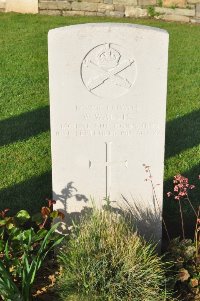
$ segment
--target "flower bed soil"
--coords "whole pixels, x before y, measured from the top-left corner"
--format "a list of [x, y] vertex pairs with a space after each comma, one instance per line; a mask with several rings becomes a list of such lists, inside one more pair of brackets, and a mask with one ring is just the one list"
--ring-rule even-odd
[[60, 273], [58, 265], [55, 260], [54, 258], [49, 258], [39, 272], [35, 283], [33, 289], [33, 300], [36, 301], [58, 301], [59, 299], [58, 295], [56, 293], [54, 288], [56, 280]]

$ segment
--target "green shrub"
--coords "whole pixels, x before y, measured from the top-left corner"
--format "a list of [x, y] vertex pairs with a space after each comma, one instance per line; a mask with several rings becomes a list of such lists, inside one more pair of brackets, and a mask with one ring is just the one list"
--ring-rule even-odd
[[[69, 240], [63, 247], [59, 255], [59, 259], [62, 267], [62, 274], [57, 284], [58, 291], [62, 300], [81, 300], [81, 296], [84, 300], [133, 301], [156, 301], [167, 300], [165, 285], [165, 275], [162, 260], [154, 253], [154, 247], [144, 242], [136, 233], [132, 233], [127, 226], [122, 217], [111, 212], [94, 210], [93, 213], [82, 220], [79, 226], [74, 227]], [[69, 298], [69, 294], [79, 294], [80, 297]], [[85, 299], [84, 296], [89, 296]]]

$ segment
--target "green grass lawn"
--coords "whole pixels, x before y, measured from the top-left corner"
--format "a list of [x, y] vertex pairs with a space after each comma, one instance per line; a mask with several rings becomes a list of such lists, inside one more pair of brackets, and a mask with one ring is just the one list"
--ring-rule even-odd
[[[193, 183], [197, 183], [197, 178], [200, 173], [200, 62], [200, 26], [185, 24], [168, 23], [152, 20], [117, 19], [90, 17], [59, 17], [34, 15], [0, 14], [0, 209], [11, 207], [13, 211], [23, 208], [36, 211], [44, 201], [45, 197], [51, 196], [51, 169], [50, 146], [49, 115], [47, 43], [47, 34], [50, 29], [62, 26], [80, 23], [95, 22], [122, 22], [137, 23], [166, 29], [170, 35], [169, 60], [168, 91], [165, 172], [165, 191], [169, 190], [172, 177], [178, 173], [182, 173], [190, 177]], [[165, 200], [165, 216], [169, 219], [174, 206], [173, 202]]]

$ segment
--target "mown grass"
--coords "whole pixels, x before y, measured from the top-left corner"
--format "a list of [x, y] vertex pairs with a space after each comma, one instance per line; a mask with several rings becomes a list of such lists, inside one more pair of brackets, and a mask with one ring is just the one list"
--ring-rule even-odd
[[[173, 175], [180, 173], [187, 175], [196, 183], [199, 171], [200, 153], [200, 52], [200, 26], [185, 24], [168, 23], [152, 20], [117, 19], [90, 17], [63, 17], [11, 14], [0, 14], [0, 152], [0, 208], [11, 207], [14, 211], [22, 207], [34, 211], [38, 209], [45, 197], [51, 195], [51, 169], [50, 146], [49, 117], [48, 76], [47, 47], [47, 34], [49, 29], [66, 25], [90, 22], [126, 22], [143, 24], [166, 29], [170, 35], [169, 60], [168, 89], [165, 174], [166, 190], [170, 189], [170, 185]], [[174, 209], [173, 202], [166, 201], [165, 214], [168, 219]]]

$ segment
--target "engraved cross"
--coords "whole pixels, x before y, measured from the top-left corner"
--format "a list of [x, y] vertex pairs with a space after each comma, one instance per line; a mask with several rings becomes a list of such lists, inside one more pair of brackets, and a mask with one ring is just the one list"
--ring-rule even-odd
[[[106, 149], [105, 156], [105, 169], [106, 187], [106, 197], [110, 197], [111, 185], [111, 167], [114, 163], [115, 164], [126, 167], [127, 169], [128, 165], [128, 161], [127, 160], [123, 161], [112, 161], [111, 156], [112, 148], [111, 150], [112, 144], [112, 142], [105, 142], [105, 151]], [[89, 168], [92, 168], [98, 165], [102, 165], [102, 163], [93, 163], [93, 162], [89, 160]]]

